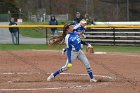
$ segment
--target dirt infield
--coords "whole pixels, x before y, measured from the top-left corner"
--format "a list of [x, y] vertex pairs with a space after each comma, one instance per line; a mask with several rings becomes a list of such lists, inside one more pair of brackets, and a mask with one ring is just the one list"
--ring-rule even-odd
[[50, 82], [47, 82], [47, 78], [50, 74], [51, 73], [55, 71], [65, 64], [66, 59], [66, 55], [62, 55], [60, 51], [37, 51], [27, 50], [25, 51], [0, 51], [0, 93], [76, 93], [74, 92], [81, 93], [140, 93], [140, 55], [133, 54], [111, 53], [105, 53], [87, 54], [88, 57], [90, 61], [95, 77], [98, 81], [97, 83], [91, 83], [89, 82], [89, 78], [85, 69], [82, 63], [78, 60], [75, 61], [72, 68], [68, 71], [63, 73]]

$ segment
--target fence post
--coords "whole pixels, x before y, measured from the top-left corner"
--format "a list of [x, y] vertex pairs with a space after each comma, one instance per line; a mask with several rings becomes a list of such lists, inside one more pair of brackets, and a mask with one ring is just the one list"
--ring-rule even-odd
[[115, 36], [115, 28], [113, 28], [113, 44], [116, 45]]
[[19, 30], [18, 32], [18, 46], [19, 44]]
[[47, 26], [46, 29], [46, 46], [48, 44], [47, 39]]

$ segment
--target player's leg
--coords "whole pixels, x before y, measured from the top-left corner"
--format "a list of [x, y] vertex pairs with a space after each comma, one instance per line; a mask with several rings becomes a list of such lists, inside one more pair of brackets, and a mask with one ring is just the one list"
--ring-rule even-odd
[[58, 36], [58, 31], [59, 30], [55, 29], [55, 36]]
[[55, 32], [54, 28], [53, 30], [52, 28], [51, 31], [52, 36], [54, 36]]
[[68, 66], [68, 62], [67, 60], [65, 66], [62, 67], [50, 75], [47, 79], [47, 81], [50, 81], [55, 77], [61, 73], [68, 70], [67, 64]]
[[17, 44], [15, 42], [14, 32], [11, 33], [12, 39], [13, 44]]
[[18, 44], [18, 31], [14, 33], [15, 39], [16, 44]]
[[[61, 68], [54, 73], [54, 77], [63, 72], [68, 70], [69, 69], [68, 66], [68, 60], [67, 58], [66, 64]], [[77, 52], [73, 52], [72, 50], [71, 57], [72, 63], [75, 61], [78, 55], [78, 53]]]
[[86, 56], [82, 50], [79, 51], [78, 59], [83, 63], [86, 68], [88, 74], [90, 78], [91, 83], [92, 82], [96, 82], [96, 81], [93, 74], [90, 64]]
[[[51, 79], [52, 79], [61, 73], [68, 70], [69, 69], [68, 66], [68, 60], [67, 60], [65, 65], [59, 69], [55, 72], [50, 75], [47, 79], [47, 81], [51, 81]], [[76, 52], [72, 52], [71, 55], [72, 62], [74, 62], [74, 60], [76, 60], [78, 53]]]

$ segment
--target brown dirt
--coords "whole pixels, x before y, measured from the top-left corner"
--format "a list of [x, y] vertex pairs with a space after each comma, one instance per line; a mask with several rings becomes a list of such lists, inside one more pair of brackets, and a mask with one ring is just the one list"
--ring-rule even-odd
[[[113, 53], [101, 54], [87, 54], [87, 55], [89, 59], [94, 73], [97, 80], [99, 81], [96, 83], [90, 83], [89, 81], [89, 77], [86, 75], [87, 73], [82, 63], [78, 60], [75, 61], [72, 68], [68, 71], [63, 73], [72, 73], [70, 74], [62, 74], [57, 77], [52, 81], [51, 82], [47, 82], [47, 78], [50, 74], [51, 73], [55, 71], [64, 65], [66, 60], [66, 55], [62, 55], [60, 51], [0, 51], [0, 93], [50, 93], [48, 92], [55, 93], [76, 93], [74, 92], [81, 93], [134, 93], [140, 93], [140, 55], [132, 54]], [[107, 77], [102, 77], [105, 76]]]

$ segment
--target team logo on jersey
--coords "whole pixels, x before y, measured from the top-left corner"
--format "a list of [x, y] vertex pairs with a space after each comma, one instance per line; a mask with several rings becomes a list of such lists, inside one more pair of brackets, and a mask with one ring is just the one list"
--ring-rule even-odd
[[75, 42], [80, 43], [80, 38], [77, 34], [75, 37], [71, 37], [71, 40], [72, 42], [77, 41]]

